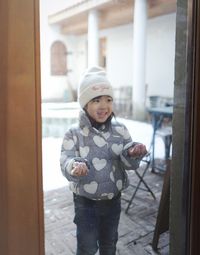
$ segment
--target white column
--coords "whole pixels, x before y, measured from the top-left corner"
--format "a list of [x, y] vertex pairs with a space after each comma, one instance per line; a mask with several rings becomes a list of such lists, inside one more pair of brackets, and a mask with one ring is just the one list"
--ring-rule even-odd
[[135, 0], [134, 13], [133, 22], [134, 20], [133, 29], [134, 29], [133, 34], [133, 90], [133, 118], [139, 120], [144, 120], [145, 118], [145, 99], [146, 95], [145, 74], [146, 51], [146, 34], [147, 12], [147, 0]]
[[88, 66], [100, 65], [99, 64], [99, 41], [98, 28], [98, 11], [96, 10], [92, 10], [89, 12], [88, 19]]

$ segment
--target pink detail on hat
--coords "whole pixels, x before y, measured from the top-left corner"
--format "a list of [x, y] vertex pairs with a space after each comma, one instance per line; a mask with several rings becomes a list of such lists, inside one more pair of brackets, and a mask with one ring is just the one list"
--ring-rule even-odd
[[106, 85], [95, 85], [90, 88], [95, 91], [104, 92], [104, 90], [109, 90], [110, 86]]

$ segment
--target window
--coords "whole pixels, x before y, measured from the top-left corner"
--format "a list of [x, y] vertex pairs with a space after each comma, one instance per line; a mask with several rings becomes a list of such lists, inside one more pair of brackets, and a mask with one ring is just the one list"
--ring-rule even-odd
[[103, 39], [102, 37], [99, 41], [100, 49], [99, 60], [100, 66], [104, 67], [105, 69], [106, 67], [106, 48], [107, 42], [105, 36]]
[[67, 50], [65, 45], [61, 41], [57, 41], [53, 43], [51, 47], [51, 75], [66, 75], [67, 73], [67, 60], [66, 55], [67, 57]]

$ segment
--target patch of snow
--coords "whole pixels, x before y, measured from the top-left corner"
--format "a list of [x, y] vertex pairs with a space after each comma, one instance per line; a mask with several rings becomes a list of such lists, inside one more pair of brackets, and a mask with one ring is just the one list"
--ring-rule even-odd
[[[66, 179], [62, 174], [60, 167], [60, 162], [59, 164], [60, 156], [61, 146], [63, 138], [44, 137], [42, 141], [43, 163], [43, 190], [46, 191], [55, 189], [63, 187], [68, 185], [68, 181]], [[151, 143], [153, 128], [152, 130], [152, 125], [147, 123], [130, 120], [119, 118], [116, 119], [126, 125], [132, 137], [133, 141], [140, 142], [146, 145], [147, 149], [149, 149]], [[164, 144], [161, 138], [157, 137], [156, 136], [155, 157], [164, 158]]]

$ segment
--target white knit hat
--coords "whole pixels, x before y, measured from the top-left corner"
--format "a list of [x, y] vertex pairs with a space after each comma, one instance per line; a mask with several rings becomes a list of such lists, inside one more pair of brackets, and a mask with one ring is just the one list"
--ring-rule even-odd
[[88, 68], [84, 73], [79, 83], [78, 92], [78, 100], [82, 108], [91, 100], [96, 97], [106, 95], [112, 97], [113, 97], [113, 92], [112, 87], [109, 81], [106, 76], [106, 73], [104, 69], [100, 67], [94, 66], [95, 67]]

